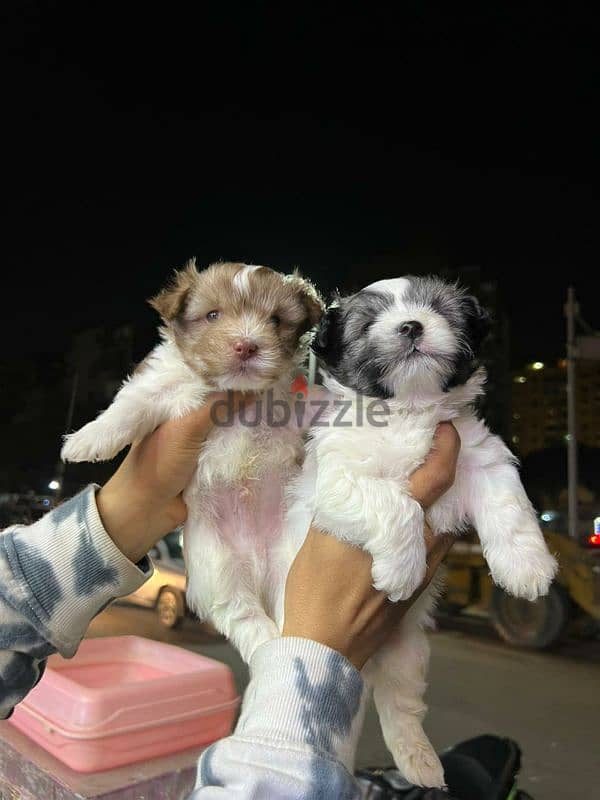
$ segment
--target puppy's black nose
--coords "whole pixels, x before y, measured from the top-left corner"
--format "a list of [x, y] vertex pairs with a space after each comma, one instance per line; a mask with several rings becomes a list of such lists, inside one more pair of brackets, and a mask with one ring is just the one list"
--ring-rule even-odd
[[398, 327], [398, 333], [409, 338], [413, 340], [417, 338], [422, 335], [423, 331], [423, 326], [420, 322], [412, 320], [404, 323]]

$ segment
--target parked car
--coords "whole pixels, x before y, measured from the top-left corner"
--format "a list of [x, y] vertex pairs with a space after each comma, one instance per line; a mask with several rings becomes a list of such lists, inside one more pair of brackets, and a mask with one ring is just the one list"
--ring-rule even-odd
[[147, 607], [155, 608], [162, 625], [172, 628], [180, 624], [187, 614], [187, 608], [185, 598], [186, 580], [181, 543], [181, 530], [177, 529], [159, 541], [149, 554], [154, 564], [154, 575], [135, 592], [122, 599], [126, 602]]

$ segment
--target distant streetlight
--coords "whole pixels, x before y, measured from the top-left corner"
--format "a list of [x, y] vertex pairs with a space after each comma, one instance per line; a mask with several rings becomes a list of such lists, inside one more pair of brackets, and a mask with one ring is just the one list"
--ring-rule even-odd
[[48, 488], [55, 491], [60, 489], [61, 485], [59, 481], [57, 480], [51, 480], [48, 485]]
[[544, 363], [539, 361], [535, 361], [537, 362], [533, 362], [532, 367], [533, 370], [540, 370], [544, 368]]
[[524, 376], [518, 376], [514, 378], [514, 382], [517, 383], [522, 384], [526, 382], [527, 380], [528, 379]]

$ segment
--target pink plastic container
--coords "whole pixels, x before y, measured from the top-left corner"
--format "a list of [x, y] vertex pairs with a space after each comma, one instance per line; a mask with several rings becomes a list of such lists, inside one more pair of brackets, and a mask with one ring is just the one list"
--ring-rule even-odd
[[46, 750], [78, 772], [95, 772], [164, 755], [195, 746], [206, 745], [230, 733], [239, 701], [231, 670], [221, 663], [177, 647], [133, 636], [84, 640], [74, 659], [66, 660], [57, 655], [51, 656], [41, 682], [15, 709], [10, 722]]

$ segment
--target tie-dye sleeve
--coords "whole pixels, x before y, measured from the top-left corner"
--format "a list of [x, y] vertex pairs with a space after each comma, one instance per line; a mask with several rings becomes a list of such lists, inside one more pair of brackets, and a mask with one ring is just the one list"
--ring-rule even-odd
[[91, 486], [30, 526], [15, 526], [0, 533], [0, 719], [5, 719], [42, 676], [45, 660], [54, 651], [68, 658], [74, 654], [92, 618], [112, 600], [136, 590], [152, 573], [151, 562], [146, 558], [136, 566], [123, 555], [103, 528], [95, 503], [95, 487]]
[[352, 775], [356, 744], [361, 725], [364, 707], [364, 686], [360, 673], [341, 655], [325, 646], [308, 640], [290, 637], [271, 641], [258, 648], [251, 661], [251, 680], [246, 691], [241, 715], [233, 735], [214, 744], [204, 752], [199, 762], [196, 788], [190, 800], [270, 798], [268, 800], [322, 800], [329, 797], [338, 800], [357, 800], [362, 795]]

